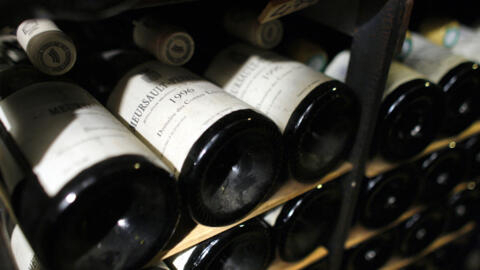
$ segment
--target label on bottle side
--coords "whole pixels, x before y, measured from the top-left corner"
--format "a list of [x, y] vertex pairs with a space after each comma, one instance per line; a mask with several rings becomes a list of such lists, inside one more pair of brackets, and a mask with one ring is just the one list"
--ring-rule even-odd
[[273, 209], [266, 213], [263, 217], [264, 221], [268, 223], [271, 227], [274, 227], [277, 219], [281, 212], [283, 208], [283, 205], [281, 205]]
[[428, 24], [423, 25], [422, 34], [427, 38], [434, 43], [451, 49], [453, 53], [461, 55], [478, 62], [480, 62], [480, 36], [476, 35], [473, 29], [462, 25], [457, 21], [453, 20], [434, 21]]
[[84, 170], [106, 159], [118, 156], [130, 154], [142, 156], [166, 170], [168, 168], [121, 123], [97, 101], [83, 89], [73, 84], [61, 82], [46, 82], [32, 85], [14, 93], [0, 102], [0, 118], [32, 166], [45, 192], [52, 197], [75, 176]]
[[137, 22], [135, 26], [133, 35], [134, 41], [139, 47], [145, 49], [154, 55], [159, 60], [164, 63], [171, 65], [182, 65], [188, 62], [194, 54], [194, 42], [192, 37], [187, 33], [175, 27], [168, 25], [158, 25], [154, 28], [146, 26], [144, 22]]
[[43, 72], [52, 75], [60, 75], [65, 73], [73, 67], [76, 59], [76, 49], [72, 41], [51, 21], [47, 19], [34, 19], [25, 21], [17, 28], [17, 37], [18, 41], [27, 54], [33, 65], [35, 66]]
[[224, 18], [224, 28], [231, 34], [261, 48], [269, 49], [278, 45], [281, 41], [283, 37], [283, 24], [278, 20], [272, 20], [263, 24], [260, 24], [255, 13], [249, 10], [239, 10], [235, 9], [227, 12]]
[[[384, 91], [382, 99], [384, 99], [398, 87], [403, 84], [409, 81], [420, 78], [425, 79], [425, 75], [424, 75], [401, 63], [396, 61], [392, 61], [390, 66]], [[341, 81], [345, 81], [347, 72], [350, 59], [350, 51], [346, 50], [339, 53], [331, 62], [327, 67], [325, 73], [328, 75]]]
[[11, 237], [11, 248], [14, 258], [19, 270], [40, 270], [44, 268], [40, 264], [36, 256], [27, 240], [18, 225], [16, 225], [13, 230]]
[[452, 51], [455, 53], [466, 57], [480, 63], [480, 35], [478, 35], [471, 29], [465, 26], [459, 26], [459, 38], [457, 43], [453, 48], [452, 46]]
[[183, 270], [195, 248], [197, 247], [195, 246], [183, 252], [178, 255], [177, 255], [172, 261], [173, 266], [174, 264], [175, 270]]
[[342, 82], [345, 82], [346, 80], [348, 69], [350, 58], [350, 51], [348, 50], [344, 50], [336, 55], [328, 65], [325, 69], [325, 74]]
[[425, 79], [425, 75], [422, 74], [397, 61], [392, 61], [389, 70], [385, 87], [385, 90], [383, 94], [383, 99], [384, 99], [401, 85], [410, 81], [417, 79]]
[[283, 132], [291, 115], [300, 102], [316, 87], [321, 84], [332, 79], [316, 71], [301, 63], [284, 58], [272, 52], [259, 50], [239, 43], [224, 50], [218, 55], [214, 59], [205, 73], [206, 77], [220, 85], [229, 93], [251, 105], [271, 118]]
[[230, 95], [220, 88], [183, 68], [170, 66], [157, 62], [152, 61], [139, 65], [126, 74], [118, 83], [108, 101], [108, 107], [138, 133], [174, 166], [178, 174], [191, 148], [197, 140], [210, 126], [223, 117], [237, 110], [251, 109], [248, 105]]
[[468, 61], [464, 58], [451, 52], [446, 48], [434, 44], [430, 42], [425, 38], [416, 33], [411, 33], [412, 43], [412, 51], [403, 59], [403, 63], [423, 74], [424, 74], [435, 83], [438, 83], [444, 75], [453, 68], [462, 63]]

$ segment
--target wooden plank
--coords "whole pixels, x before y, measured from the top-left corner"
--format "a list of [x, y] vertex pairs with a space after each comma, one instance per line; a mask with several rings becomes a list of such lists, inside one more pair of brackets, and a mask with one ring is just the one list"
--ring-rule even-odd
[[264, 23], [281, 17], [303, 9], [317, 3], [319, 0], [270, 0], [267, 5], [262, 11], [258, 18], [258, 21], [263, 24]]
[[313, 183], [307, 184], [300, 183], [291, 179], [286, 182], [282, 187], [265, 202], [247, 216], [238, 222], [227, 226], [219, 227], [211, 227], [200, 225], [195, 226], [179, 243], [165, 253], [165, 251], [160, 252], [153, 261], [156, 261], [163, 258], [167, 258], [191, 247], [207, 239], [243, 222], [261, 214], [298, 196], [322, 184], [324, 184], [337, 178], [350, 171], [353, 167], [351, 163], [346, 162], [335, 170], [331, 172], [321, 179]]
[[328, 250], [324, 247], [319, 247], [308, 256], [301, 260], [296, 262], [286, 262], [277, 257], [272, 263], [268, 269], [269, 270], [298, 270], [303, 268], [327, 256], [328, 254]]
[[418, 206], [413, 206], [408, 210], [402, 214], [399, 218], [390, 224], [380, 229], [369, 229], [364, 227], [360, 225], [355, 225], [351, 230], [347, 239], [345, 243], [345, 249], [349, 249], [356, 246], [361, 243], [366, 241], [382, 233], [406, 220], [415, 214], [423, 210], [426, 207], [417, 205]]
[[475, 222], [470, 222], [460, 229], [452, 233], [442, 236], [438, 238], [430, 245], [423, 251], [416, 256], [407, 258], [394, 257], [387, 262], [384, 267], [379, 269], [386, 270], [393, 270], [400, 269], [409, 265], [417, 261], [421, 258], [446, 245], [452, 242], [458, 238], [470, 232], [475, 228]]
[[365, 175], [370, 178], [382, 173], [393, 169], [403, 163], [407, 163], [417, 159], [435, 151], [446, 147], [450, 145], [454, 147], [456, 143], [462, 140], [475, 134], [480, 132], [480, 121], [477, 121], [468, 128], [459, 134], [460, 135], [440, 139], [433, 142], [422, 152], [411, 159], [398, 163], [391, 163], [382, 159], [379, 157], [377, 157], [367, 163]]

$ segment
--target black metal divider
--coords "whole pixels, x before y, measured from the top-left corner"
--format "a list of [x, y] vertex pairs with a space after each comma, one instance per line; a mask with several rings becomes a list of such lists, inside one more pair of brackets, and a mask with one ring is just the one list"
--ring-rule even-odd
[[[356, 202], [358, 198], [360, 182], [364, 179], [366, 162], [369, 157], [369, 151], [372, 140], [379, 108], [390, 64], [396, 51], [400, 49], [408, 25], [413, 4], [413, 0], [365, 1], [341, 1], [327, 1], [324, 6], [321, 2], [306, 14], [307, 16], [332, 27], [339, 31], [352, 35], [353, 41], [351, 48], [351, 55], [346, 82], [358, 95], [362, 108], [360, 123], [354, 147], [349, 158], [354, 167], [348, 176], [344, 178], [343, 183], [344, 192], [341, 210], [338, 220], [336, 230], [329, 245], [330, 257], [330, 270], [336, 270], [340, 268], [344, 251], [344, 244], [347, 238], [351, 225]], [[335, 23], [340, 20], [348, 20], [340, 23]]]

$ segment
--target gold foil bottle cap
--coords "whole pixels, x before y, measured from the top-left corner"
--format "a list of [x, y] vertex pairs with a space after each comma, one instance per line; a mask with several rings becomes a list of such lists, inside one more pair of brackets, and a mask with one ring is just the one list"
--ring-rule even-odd
[[73, 66], [76, 60], [76, 49], [71, 39], [56, 26], [55, 23], [47, 19], [33, 19], [22, 22], [17, 29], [17, 38], [20, 45], [25, 51], [33, 65], [43, 72], [50, 75], [61, 75], [69, 71]]
[[167, 64], [177, 66], [183, 65], [189, 61], [193, 55], [195, 46], [193, 38], [181, 28], [172, 25], [164, 24], [150, 24], [144, 20], [140, 22], [135, 22], [135, 26], [133, 36], [134, 41], [138, 47], [144, 49], [152, 54], [160, 61]]
[[273, 20], [262, 24], [258, 21], [256, 12], [248, 10], [234, 10], [232, 9], [225, 14], [224, 21], [224, 26], [227, 32], [234, 36], [260, 48], [269, 49], [276, 47], [281, 41], [283, 37], [283, 25], [280, 20]]

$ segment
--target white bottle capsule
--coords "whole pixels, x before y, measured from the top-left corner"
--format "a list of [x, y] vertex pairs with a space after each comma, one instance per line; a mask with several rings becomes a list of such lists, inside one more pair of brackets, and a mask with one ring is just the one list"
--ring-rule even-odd
[[236, 37], [250, 43], [255, 46], [262, 48], [269, 49], [276, 47], [282, 40], [283, 36], [283, 25], [280, 20], [274, 20], [261, 24], [260, 23], [257, 18], [257, 14], [250, 10], [232, 9], [225, 14], [224, 21], [224, 26], [227, 32]]
[[136, 45], [154, 55], [157, 59], [166, 64], [177, 66], [183, 65], [189, 61], [193, 55], [195, 46], [193, 38], [189, 34], [179, 27], [165, 24], [150, 24], [145, 20], [135, 23], [133, 38]]
[[71, 39], [56, 26], [55, 23], [47, 19], [31, 19], [22, 22], [17, 29], [17, 38], [20, 45], [26, 52], [33, 65], [43, 72], [50, 75], [61, 75], [69, 71], [73, 66], [76, 60], [76, 49]]

